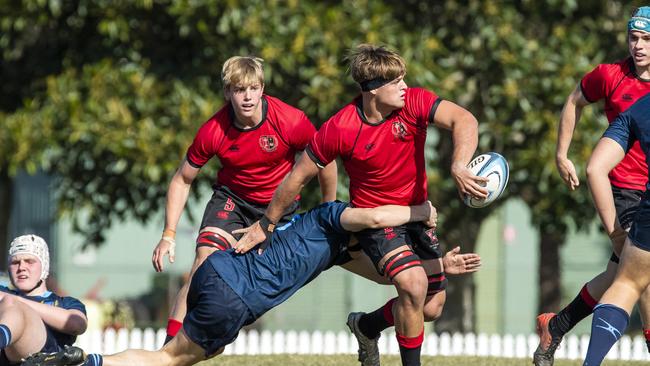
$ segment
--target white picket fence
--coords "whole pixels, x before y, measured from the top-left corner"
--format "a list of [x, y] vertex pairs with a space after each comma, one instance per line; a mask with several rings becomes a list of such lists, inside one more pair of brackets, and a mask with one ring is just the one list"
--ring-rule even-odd
[[[356, 339], [348, 332], [331, 332], [261, 331], [252, 330], [247, 332], [242, 331], [234, 343], [226, 347], [225, 355], [296, 354], [356, 354], [357, 348]], [[423, 355], [440, 356], [485, 356], [515, 358], [530, 358], [538, 344], [538, 335], [521, 335], [453, 334], [426, 334], [422, 350]], [[165, 329], [156, 330], [149, 328], [143, 330], [135, 328], [131, 330], [121, 329], [117, 331], [111, 329], [104, 331], [89, 331], [78, 337], [76, 345], [82, 347], [86, 352], [95, 353], [111, 354], [130, 348], [153, 350], [160, 348], [165, 340]], [[640, 336], [633, 337], [624, 336], [608, 354], [607, 359], [628, 360], [650, 360], [650, 355], [646, 348], [645, 340]], [[567, 336], [556, 353], [556, 358], [575, 359], [583, 359], [589, 343], [589, 336]], [[384, 333], [380, 339], [379, 346], [381, 354], [398, 354], [399, 350], [394, 333]]]

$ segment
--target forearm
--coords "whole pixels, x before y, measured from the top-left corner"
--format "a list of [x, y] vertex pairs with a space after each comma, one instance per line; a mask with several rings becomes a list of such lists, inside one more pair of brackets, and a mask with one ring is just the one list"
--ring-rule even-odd
[[327, 202], [336, 200], [337, 188], [337, 165], [336, 161], [333, 161], [324, 168], [319, 171], [318, 176], [322, 197], [322, 202]]
[[167, 197], [165, 215], [165, 228], [176, 231], [176, 229], [184, 208], [189, 196], [191, 185], [183, 181], [183, 179], [175, 175], [171, 182], [167, 193]]
[[271, 202], [267, 208], [265, 215], [269, 218], [271, 222], [276, 223], [280, 220], [286, 210], [289, 206], [291, 204], [307, 182], [304, 181], [295, 176], [294, 171], [291, 171], [285, 178], [275, 191]]
[[82, 334], [87, 329], [87, 318], [78, 310], [73, 310], [65, 309], [50, 305], [40, 303], [18, 296], [14, 296], [17, 300], [28, 306], [36, 312], [40, 316], [44, 323], [54, 329], [67, 334], [76, 335]]
[[614, 229], [616, 217], [616, 213], [611, 186], [608, 176], [608, 172], [600, 170], [601, 171], [593, 171], [588, 174], [588, 180], [592, 197], [602, 223], [608, 234], [612, 233]]
[[432, 207], [427, 203], [415, 206], [407, 206], [389, 205], [372, 208], [350, 208], [344, 211], [341, 217], [341, 223], [346, 230], [354, 232], [369, 228], [375, 229], [380, 228], [400, 226], [410, 222], [425, 221], [430, 219], [432, 212]]
[[578, 107], [573, 100], [569, 99], [563, 108], [558, 129], [558, 137], [556, 149], [556, 158], [560, 159], [567, 158], [576, 123], [580, 118], [582, 108]]

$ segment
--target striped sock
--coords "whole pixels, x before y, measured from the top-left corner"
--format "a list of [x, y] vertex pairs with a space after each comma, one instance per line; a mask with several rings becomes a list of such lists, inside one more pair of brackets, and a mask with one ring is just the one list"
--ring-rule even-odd
[[99, 354], [88, 354], [86, 360], [83, 365], [84, 366], [102, 366], [103, 364], [103, 356]]
[[0, 325], [0, 349], [3, 349], [7, 347], [11, 342], [11, 332], [7, 325], [1, 324]]

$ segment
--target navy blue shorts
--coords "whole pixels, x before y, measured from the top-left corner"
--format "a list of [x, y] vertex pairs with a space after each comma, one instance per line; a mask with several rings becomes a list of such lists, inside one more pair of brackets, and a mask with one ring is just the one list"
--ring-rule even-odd
[[[232, 234], [233, 230], [240, 229], [248, 227], [261, 218], [266, 211], [267, 205], [261, 205], [248, 202], [239, 197], [231, 191], [227, 186], [213, 186], [213, 194], [206, 206], [200, 227], [200, 229], [207, 227], [217, 227], [233, 235], [238, 240], [244, 234]], [[299, 207], [299, 201], [295, 200], [287, 209], [279, 222], [280, 225], [288, 222], [292, 219]]]
[[632, 243], [639, 248], [650, 252], [650, 192], [646, 191], [636, 213], [628, 235]]
[[183, 330], [191, 340], [205, 350], [206, 357], [211, 356], [222, 347], [233, 342], [237, 337], [239, 332], [242, 327], [253, 322], [255, 318], [241, 299], [222, 279], [209, 262], [205, 261], [197, 270], [192, 278], [187, 298], [187, 314], [183, 322]]

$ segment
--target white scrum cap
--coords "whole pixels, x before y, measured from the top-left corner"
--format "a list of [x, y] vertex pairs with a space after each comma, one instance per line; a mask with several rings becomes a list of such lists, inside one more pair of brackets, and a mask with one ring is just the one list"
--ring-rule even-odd
[[36, 256], [40, 261], [42, 266], [42, 270], [40, 278], [41, 280], [45, 280], [49, 274], [49, 249], [46, 241], [42, 238], [36, 235], [28, 234], [30, 235], [23, 235], [16, 238], [11, 242], [9, 250], [9, 256], [10, 260], [14, 256], [20, 254], [30, 254]]

